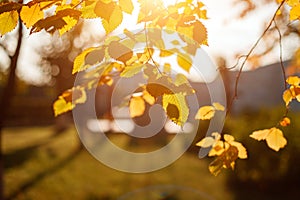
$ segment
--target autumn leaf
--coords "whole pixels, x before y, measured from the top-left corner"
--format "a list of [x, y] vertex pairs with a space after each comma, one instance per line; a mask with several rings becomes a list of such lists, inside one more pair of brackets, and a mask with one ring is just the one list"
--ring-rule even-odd
[[274, 128], [261, 130], [257, 131], [254, 131], [250, 136], [250, 137], [259, 141], [264, 140], [266, 140], [268, 146], [272, 149], [276, 151], [279, 151], [280, 149], [285, 147], [287, 143], [287, 141], [284, 136], [281, 130], [277, 128], [273, 127]]
[[216, 176], [221, 172], [222, 168], [228, 169], [232, 169], [233, 171], [235, 164], [236, 159], [237, 161], [238, 155], [238, 149], [234, 146], [228, 146], [230, 147], [226, 150], [212, 162], [209, 165], [209, 170], [212, 174]]
[[130, 116], [133, 118], [136, 117], [138, 117], [144, 114], [145, 108], [145, 103], [144, 99], [140, 96], [135, 96], [133, 95], [130, 100], [129, 105]]
[[[102, 24], [107, 34], [113, 31], [122, 23], [123, 19], [123, 14], [121, 9], [120, 6], [116, 5], [111, 9], [113, 9], [111, 13], [110, 14], [108, 19], [105, 19], [109, 16], [105, 16], [102, 21]], [[110, 12], [110, 10], [104, 10], [104, 12]], [[103, 9], [102, 7], [101, 9]]]
[[162, 101], [162, 105], [168, 117], [176, 124], [180, 126], [183, 126], [186, 121], [187, 121], [189, 113], [189, 109], [186, 102], [185, 95], [184, 95], [181, 93], [177, 93], [175, 94], [164, 94], [163, 97]]
[[96, 15], [107, 21], [109, 21], [116, 6], [117, 6], [115, 2], [111, 1], [105, 2], [101, 0], [98, 0], [94, 8], [94, 11]]
[[17, 25], [19, 17], [18, 12], [14, 10], [13, 11], [1, 13], [0, 16], [0, 36], [4, 35], [9, 32], [13, 30]]
[[28, 28], [29, 28], [35, 24], [39, 20], [44, 18], [44, 13], [41, 9], [39, 4], [37, 2], [36, 4], [29, 6], [23, 6], [20, 13], [20, 16], [23, 22], [26, 26]]
[[224, 106], [223, 106], [219, 103], [213, 103], [213, 105], [211, 106], [204, 106], [199, 109], [195, 117], [195, 119], [205, 120], [209, 120], [213, 118], [215, 114], [216, 111], [223, 111], [225, 110]]
[[178, 54], [177, 57], [177, 62], [180, 67], [186, 71], [189, 72], [192, 65], [192, 60], [190, 56], [186, 54]]
[[81, 104], [86, 102], [86, 94], [85, 89], [79, 86], [77, 86], [62, 93], [54, 103], [53, 106], [53, 108], [55, 116], [57, 116], [68, 111], [72, 110], [77, 104]]
[[212, 106], [204, 106], [200, 108], [197, 113], [195, 117], [195, 119], [206, 120], [208, 120], [214, 117], [215, 113], [215, 108]]
[[300, 102], [300, 78], [297, 76], [291, 76], [285, 81], [291, 86], [285, 90], [283, 94], [283, 99], [286, 104], [287, 107], [293, 99], [297, 99], [298, 102]]
[[155, 98], [149, 94], [149, 93], [146, 89], [145, 87], [143, 91], [143, 96], [142, 96], [145, 101], [146, 102], [151, 105], [153, 105], [155, 102]]
[[122, 77], [130, 78], [131, 77], [141, 72], [141, 71], [144, 66], [142, 64], [138, 63], [135, 63], [129, 66], [126, 66], [120, 75]]
[[74, 61], [73, 66], [72, 74], [82, 71], [89, 68], [89, 67], [98, 63], [102, 61], [104, 57], [104, 51], [101, 46], [100, 48], [98, 48], [92, 47], [87, 49], [82, 52], [76, 57]]
[[129, 14], [132, 14], [132, 12], [134, 8], [132, 1], [133, 0], [119, 0], [119, 4], [122, 10], [123, 11]]
[[77, 24], [79, 18], [81, 14], [81, 12], [70, 8], [65, 8], [67, 9], [59, 10], [55, 15], [45, 18], [46, 19], [41, 19], [34, 24], [31, 29], [30, 33], [33, 33], [38, 32], [44, 29], [46, 31], [50, 33], [54, 33], [57, 30], [59, 30], [60, 35], [68, 31]]
[[108, 53], [110, 57], [114, 58], [114, 59], [122, 62], [125, 63], [132, 58], [133, 55], [133, 51], [129, 48], [124, 45], [118, 41], [113, 41], [109, 43], [108, 49]]

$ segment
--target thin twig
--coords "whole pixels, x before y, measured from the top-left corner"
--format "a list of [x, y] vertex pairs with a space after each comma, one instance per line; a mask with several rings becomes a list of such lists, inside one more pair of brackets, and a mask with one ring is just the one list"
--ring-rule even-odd
[[[282, 35], [278, 26], [276, 22], [276, 20], [274, 20], [275, 27], [277, 31], [279, 36], [279, 40], [278, 43], [279, 41], [280, 53], [280, 64], [282, 71], [282, 73], [284, 81], [284, 87], [286, 91], [288, 87], [287, 84], [286, 80], [287, 78], [284, 65], [283, 62], [282, 55], [283, 53], [282, 48], [283, 50], [282, 45]], [[287, 117], [289, 111], [289, 107], [287, 106], [285, 106], [285, 112], [282, 118], [283, 120], [286, 116]]]
[[282, 43], [282, 35], [278, 26], [276, 22], [276, 20], [274, 20], [274, 24], [277, 31], [278, 32], [279, 40], [278, 39], [280, 50], [280, 64], [281, 68], [284, 81], [284, 88], [287, 89], [287, 84], [285, 80], [287, 79], [285, 69], [283, 62], [282, 53], [283, 55], [282, 48], [283, 50]]
[[148, 63], [150, 59], [151, 60], [157, 69], [160, 74], [162, 74], [162, 73], [159, 68], [159, 67], [155, 61], [154, 60], [152, 56], [152, 54], [149, 49], [149, 43], [148, 39], [147, 26], [145, 21], [144, 26], [144, 30], [145, 34], [146, 44], [147, 51], [149, 55], [149, 60], [147, 61]]
[[238, 96], [238, 87], [240, 78], [245, 65], [251, 55], [265, 35], [269, 30], [275, 20], [276, 17], [278, 12], [281, 8], [285, 2], [287, 0], [283, 0], [278, 7], [274, 13], [274, 14], [270, 21], [268, 25], [261, 35], [257, 40], [249, 51], [246, 55], [244, 60], [240, 68], [236, 77], [235, 85], [234, 90], [234, 94], [229, 105], [228, 110], [227, 108], [227, 113], [229, 112], [233, 104], [233, 103]]

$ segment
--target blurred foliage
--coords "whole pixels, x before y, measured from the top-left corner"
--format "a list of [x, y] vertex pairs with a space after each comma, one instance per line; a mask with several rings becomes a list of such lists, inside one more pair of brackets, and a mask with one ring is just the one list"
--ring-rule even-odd
[[300, 131], [300, 123], [298, 122], [300, 113], [289, 113], [291, 120], [291, 125], [283, 128], [288, 143], [287, 147], [280, 151], [276, 152], [268, 148], [266, 142], [258, 142], [254, 139], [250, 139], [249, 135], [259, 127], [262, 129], [270, 127], [277, 123], [281, 118], [285, 108], [278, 108], [270, 110], [262, 110], [257, 113], [246, 112], [248, 113], [238, 116], [232, 116], [227, 118], [224, 133], [228, 132], [235, 133], [235, 137], [246, 146], [248, 153], [248, 160], [237, 162], [237, 166], [235, 172], [230, 174], [229, 185], [237, 191], [242, 188], [253, 191], [254, 188], [259, 193], [263, 192], [267, 195], [276, 195], [279, 193], [293, 195], [294, 193], [300, 185], [300, 171], [299, 167], [300, 163], [300, 139], [299, 135]]

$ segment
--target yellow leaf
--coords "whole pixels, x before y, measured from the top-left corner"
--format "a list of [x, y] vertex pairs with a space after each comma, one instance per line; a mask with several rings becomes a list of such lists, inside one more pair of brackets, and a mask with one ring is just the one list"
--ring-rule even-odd
[[162, 57], [166, 57], [170, 56], [174, 54], [174, 52], [167, 50], [162, 50], [164, 49], [160, 50], [160, 55], [158, 56]]
[[235, 140], [233, 136], [228, 134], [224, 134], [224, 140], [229, 143], [233, 142]]
[[150, 93], [146, 90], [144, 90], [143, 93], [143, 98], [148, 104], [153, 105], [155, 102], [155, 98], [149, 94]]
[[[292, 7], [297, 5], [298, 3], [299, 5], [299, 0], [287, 0], [287, 4], [291, 6]], [[282, 1], [284, 0], [280, 0], [280, 4]]]
[[84, 1], [82, 5], [83, 5], [80, 10], [82, 14], [81, 13], [82, 18], [90, 19], [95, 18], [97, 18], [98, 17], [95, 12], [94, 12], [97, 1], [95, 1], [91, 4], [88, 4], [87, 1]]
[[109, 18], [109, 20], [104, 19], [102, 20], [102, 24], [107, 34], [113, 31], [122, 23], [123, 19], [123, 14], [121, 9], [120, 6], [115, 6], [111, 15]]
[[120, 75], [122, 77], [130, 78], [131, 77], [141, 72], [141, 71], [144, 66], [144, 65], [139, 63], [135, 63], [130, 66], [126, 66]]
[[178, 54], [177, 57], [177, 62], [180, 67], [186, 71], [189, 72], [192, 65], [192, 60], [190, 56], [186, 54]]
[[162, 101], [163, 107], [166, 112], [168, 117], [175, 123], [180, 126], [183, 126], [186, 121], [187, 121], [189, 113], [189, 109], [186, 102], [185, 96], [181, 93], [177, 93], [175, 94], [164, 94], [163, 97]]
[[224, 111], [225, 110], [224, 106], [219, 103], [215, 102], [217, 103], [213, 103], [213, 107], [217, 110], [220, 111]]
[[290, 89], [287, 89], [283, 94], [283, 99], [286, 104], [287, 107], [292, 100], [294, 98], [292, 93]]
[[13, 30], [17, 25], [18, 21], [18, 16], [19, 18], [18, 12], [14, 10], [15, 11], [5, 12], [0, 14], [0, 36], [4, 35], [9, 32]]
[[78, 19], [68, 16], [62, 18], [66, 23], [66, 25], [59, 29], [60, 36], [61, 35], [62, 35], [73, 28], [77, 23], [78, 21]]
[[290, 85], [297, 86], [299, 86], [300, 82], [300, 78], [296, 76], [292, 76], [288, 77], [289, 78], [285, 81]]
[[300, 19], [300, 4], [298, 1], [298, 5], [297, 5], [293, 7], [292, 8], [290, 11], [290, 20], [293, 20]]
[[165, 63], [164, 65], [164, 69], [163, 69], [165, 73], [170, 73], [171, 71], [171, 65], [169, 63]]
[[28, 28], [35, 24], [37, 21], [43, 18], [44, 18], [44, 14], [42, 10], [41, 12], [40, 5], [37, 3], [31, 6], [23, 6], [21, 12], [20, 11], [20, 16], [22, 20], [26, 26]]
[[130, 99], [129, 107], [130, 115], [132, 118], [137, 117], [138, 117], [144, 114], [145, 108], [145, 103], [144, 99], [140, 96], [132, 96], [131, 101]]
[[197, 113], [195, 117], [195, 119], [206, 120], [208, 120], [212, 118], [215, 114], [215, 108], [212, 106], [204, 106], [200, 108]]
[[86, 64], [86, 56], [91, 52], [97, 48], [91, 47], [93, 48], [89, 48], [80, 53], [75, 59], [73, 65], [72, 75], [73, 74], [74, 74], [78, 72], [82, 71], [88, 68], [89, 67], [91, 62], [90, 61], [89, 59], [88, 62], [89, 64]]
[[284, 147], [287, 143], [287, 140], [285, 139], [281, 130], [276, 128], [271, 128], [268, 137], [267, 135], [266, 141], [269, 147], [274, 150], [277, 151], [279, 151], [279, 149]]
[[232, 141], [230, 144], [230, 145], [235, 146], [238, 150], [238, 157], [241, 159], [246, 159], [248, 157], [247, 154], [246, 148], [240, 143], [235, 141]]
[[129, 14], [132, 14], [132, 12], [134, 8], [133, 4], [131, 0], [120, 0], [119, 3], [120, 6], [122, 10], [123, 11]]
[[54, 102], [53, 107], [55, 116], [57, 116], [68, 111], [72, 110], [75, 107], [72, 104], [72, 102], [66, 102], [65, 99], [61, 98], [60, 98]]
[[255, 139], [259, 141], [262, 140], [266, 140], [268, 146], [272, 149], [276, 151], [279, 151], [279, 149], [284, 147], [287, 143], [286, 139], [285, 139], [281, 130], [277, 128], [273, 127], [274, 128], [262, 130], [253, 132], [250, 136], [250, 137]]
[[210, 156], [218, 156], [220, 155], [225, 151], [224, 146], [224, 142], [219, 140], [217, 140], [213, 146], [213, 147], [210, 151], [208, 155], [208, 156], [212, 157]]
[[76, 105], [76, 104], [80, 104], [85, 103], [87, 98], [86, 95], [84, 88], [77, 86], [62, 93], [54, 103], [53, 106], [55, 116], [59, 115], [63, 113], [73, 109]]
[[206, 137], [204, 138], [199, 142], [195, 144], [197, 145], [195, 146], [198, 146], [206, 148], [211, 146], [214, 145], [215, 141], [216, 142], [214, 138], [212, 137]]
[[249, 136], [252, 138], [259, 141], [264, 140], [266, 139], [270, 131], [269, 129], [265, 129], [263, 130], [255, 131]]
[[202, 44], [207, 45], [207, 31], [205, 27], [201, 22], [197, 21], [194, 24], [193, 22], [194, 27], [193, 31], [193, 35], [192, 35], [194, 40], [200, 45]]

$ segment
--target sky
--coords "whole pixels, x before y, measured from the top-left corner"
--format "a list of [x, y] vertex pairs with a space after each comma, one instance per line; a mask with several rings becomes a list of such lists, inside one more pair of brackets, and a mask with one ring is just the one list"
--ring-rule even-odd
[[[209, 57], [214, 58], [220, 56], [225, 57], [228, 61], [228, 66], [234, 65], [236, 61], [235, 56], [237, 52], [241, 52], [244, 54], [248, 51], [260, 35], [266, 22], [271, 18], [276, 8], [275, 4], [262, 7], [262, 8], [256, 11], [243, 20], [237, 19], [238, 11], [242, 8], [243, 4], [233, 6], [233, 0], [202, 0], [207, 7], [209, 19], [204, 22], [208, 31], [208, 39], [209, 47], [202, 47]], [[41, 75], [42, 73], [41, 68], [37, 66], [40, 59], [36, 51], [47, 41], [50, 41], [48, 33], [39, 33], [31, 35], [27, 33], [23, 44], [22, 51], [18, 68], [18, 76], [31, 83], [36, 84], [49, 81]], [[130, 29], [135, 27], [134, 23], [127, 23], [130, 22], [135, 22], [128, 16], [125, 17], [123, 25], [116, 30], [116, 33], [120, 32], [124, 27]], [[263, 65], [272, 63], [278, 61], [278, 54], [275, 54], [264, 60]], [[99, 28], [99, 24], [95, 22], [96, 26], [90, 30], [93, 31], [99, 31], [103, 33], [103, 29]], [[294, 45], [289, 43], [283, 46], [288, 49]], [[135, 9], [133, 15], [137, 15], [138, 11], [139, 10]], [[175, 2], [172, 0], [165, 0], [166, 3]], [[283, 56], [287, 59], [290, 55], [288, 54]], [[2, 63], [7, 61], [2, 59]]]

